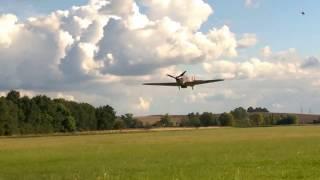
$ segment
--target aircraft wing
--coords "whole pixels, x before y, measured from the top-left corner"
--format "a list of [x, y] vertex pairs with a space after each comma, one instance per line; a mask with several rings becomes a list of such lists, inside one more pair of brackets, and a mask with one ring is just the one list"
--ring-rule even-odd
[[219, 82], [220, 81], [224, 81], [224, 79], [216, 79], [212, 80], [195, 80], [191, 82], [190, 81], [188, 85], [192, 86], [197, 85], [209, 83]]
[[180, 86], [178, 83], [174, 82], [169, 82], [171, 83], [145, 83], [142, 85], [146, 85], [159, 86]]

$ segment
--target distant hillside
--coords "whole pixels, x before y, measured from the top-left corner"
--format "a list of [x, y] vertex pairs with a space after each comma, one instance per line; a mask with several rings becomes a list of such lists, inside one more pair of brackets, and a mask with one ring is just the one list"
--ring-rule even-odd
[[[285, 115], [289, 114], [296, 115], [299, 119], [299, 124], [311, 124], [315, 121], [319, 121], [320, 119], [320, 115], [312, 114], [304, 114], [286, 113], [263, 113], [266, 114], [272, 115], [270, 114], [277, 115]], [[148, 116], [141, 116], [135, 117], [139, 120], [145, 124], [150, 123], [148, 124], [153, 124], [161, 120], [162, 115], [150, 115]], [[183, 119], [184, 119], [188, 116], [186, 115], [169, 115], [169, 116], [173, 122], [178, 123]]]

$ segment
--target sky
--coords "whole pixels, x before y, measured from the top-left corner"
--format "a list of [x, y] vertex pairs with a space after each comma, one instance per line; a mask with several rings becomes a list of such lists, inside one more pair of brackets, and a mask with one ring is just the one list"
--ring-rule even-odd
[[[11, 89], [19, 90], [24, 95], [33, 96], [39, 94], [45, 94], [53, 98], [64, 98], [80, 102], [87, 102], [97, 106], [108, 104], [114, 107], [118, 114], [133, 113], [137, 115], [158, 114], [185, 114], [191, 112], [202, 112], [206, 111], [218, 113], [230, 110], [237, 107], [262, 106], [274, 112], [289, 112], [320, 113], [320, 65], [319, 56], [320, 26], [317, 22], [320, 12], [316, 10], [320, 5], [319, 1], [277, 0], [149, 0], [81, 0], [56, 1], [17, 0], [1, 0], [0, 12], [0, 96], [5, 94]], [[224, 82], [204, 85], [182, 90], [170, 87], [147, 87], [140, 85], [145, 82], [171, 82], [166, 74], [178, 74], [185, 70], [199, 79], [226, 78]], [[303, 10], [305, 15], [300, 15]]]

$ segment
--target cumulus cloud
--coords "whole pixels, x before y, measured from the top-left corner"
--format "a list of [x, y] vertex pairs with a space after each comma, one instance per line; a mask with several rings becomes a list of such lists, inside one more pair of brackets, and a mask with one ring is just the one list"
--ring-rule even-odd
[[5, 97], [6, 96], [6, 92], [0, 92], [0, 97]]
[[[191, 95], [189, 90], [181, 91], [176, 88], [141, 88], [141, 83], [147, 81], [171, 81], [166, 77], [166, 73], [175, 74], [181, 72], [189, 65], [198, 67], [203, 65], [205, 72], [197, 73], [205, 78], [218, 77], [257, 80], [263, 79], [274, 82], [271, 86], [287, 85], [280, 80], [295, 80], [303, 78], [310, 80], [309, 76], [314, 77], [319, 74], [312, 68], [306, 68], [317, 63], [314, 59], [307, 59], [303, 61], [294, 48], [280, 52], [272, 52], [270, 47], [266, 47], [261, 51], [262, 57], [254, 58], [244, 61], [238, 60], [238, 48], [252, 47], [258, 42], [255, 34], [245, 34], [237, 40], [238, 36], [227, 26], [209, 28], [208, 32], [201, 32], [200, 27], [213, 13], [213, 7], [203, 0], [138, 0], [91, 0], [85, 5], [62, 11], [58, 10], [48, 15], [29, 18], [25, 20], [21, 20], [13, 14], [6, 14], [0, 15], [0, 90], [19, 89], [36, 93], [45, 93], [53, 97], [62, 97], [84, 101], [97, 105], [109, 103], [122, 113], [128, 112], [155, 113], [184, 113], [193, 109], [200, 111], [205, 110], [210, 111], [212, 107], [218, 111], [246, 104], [253, 105], [262, 101], [261, 93], [251, 97], [246, 96], [250, 85], [237, 84], [237, 81], [231, 81], [223, 84], [225, 88], [215, 83], [216, 92], [212, 92], [211, 85], [196, 88], [197, 92]], [[309, 84], [303, 85], [317, 87], [320, 83], [312, 79]], [[278, 100], [263, 102], [270, 105], [275, 103], [287, 104]], [[225, 99], [231, 100], [230, 104], [225, 105]], [[163, 106], [169, 102], [173, 106]], [[249, 98], [243, 103], [243, 97]], [[196, 109], [193, 103], [199, 103]], [[248, 1], [249, 5], [255, 1]], [[256, 87], [257, 83], [250, 86]]]
[[137, 106], [139, 110], [144, 111], [148, 111], [150, 109], [151, 101], [150, 99], [146, 99], [142, 97], [139, 97], [139, 101], [138, 106]]
[[214, 60], [220, 57], [233, 57], [237, 55], [237, 42], [234, 35], [226, 25], [220, 28], [213, 28], [207, 33], [200, 32], [199, 28], [213, 12], [212, 8], [202, 0], [189, 0], [188, 3], [177, 0], [165, 1], [141, 1], [147, 13], [142, 13], [137, 3], [132, 0], [121, 0], [103, 1], [91, 0], [87, 5], [76, 7], [63, 11], [58, 10], [46, 16], [32, 17], [20, 22], [15, 15], [8, 14], [0, 16], [0, 23], [1, 27], [0, 34], [0, 76], [0, 88], [5, 89], [17, 88], [32, 89], [52, 89], [67, 86], [71, 83], [107, 80], [114, 76], [146, 75], [160, 68], [181, 64], [194, 64]]
[[0, 48], [6, 48], [11, 45], [12, 40], [11, 36], [17, 31], [17, 27], [15, 27], [16, 21], [17, 23], [17, 17], [14, 15], [10, 14], [6, 14], [4, 15], [0, 15], [0, 27], [1, 25], [0, 34]]
[[309, 57], [306, 59], [304, 61], [301, 65], [302, 68], [318, 68], [320, 67], [320, 63], [319, 59], [316, 59], [318, 58], [311, 56], [313, 57]]
[[287, 76], [290, 74], [293, 75], [300, 72], [301, 70], [297, 64], [291, 63], [274, 63], [262, 60], [255, 58], [250, 59], [250, 60], [242, 62], [237, 62], [223, 61], [225, 60], [220, 61], [216, 61], [212, 63], [204, 63], [203, 65], [204, 69], [208, 72], [212, 72], [219, 73], [224, 78], [230, 78], [242, 79], [265, 78], [291, 78]]
[[296, 52], [295, 49], [288, 49], [288, 50], [275, 53], [272, 55], [265, 56], [263, 60], [259, 58], [251, 58], [248, 60], [239, 62], [223, 60], [211, 62], [212, 63], [203, 63], [203, 67], [207, 72], [212, 73], [216, 73], [220, 75], [225, 78], [246, 79], [268, 78], [269, 79], [290, 79], [296, 77], [302, 77], [306, 76], [310, 74], [310, 72], [303, 69], [303, 68], [307, 68], [311, 63], [313, 67], [318, 62], [316, 58], [310, 58], [304, 61]]
[[162, 18], [167, 17], [175, 21], [180, 23], [184, 26], [191, 28], [193, 30], [197, 30], [208, 18], [213, 12], [213, 8], [202, 0], [183, 0], [185, 1], [177, 0], [142, 0], [143, 4], [147, 7], [147, 13], [151, 20], [157, 20]]
[[58, 93], [57, 94], [56, 98], [61, 98], [65, 99], [69, 101], [76, 101], [75, 97], [71, 95], [67, 95], [60, 92]]
[[201, 92], [197, 93], [191, 94], [186, 97], [185, 96], [184, 102], [187, 103], [195, 103], [204, 102], [205, 100], [208, 96], [208, 94], [206, 93], [202, 93]]
[[251, 47], [257, 44], [258, 41], [257, 38], [256, 34], [245, 33], [238, 42], [238, 47], [241, 48], [246, 48]]
[[268, 57], [272, 55], [272, 51], [270, 47], [271, 46], [265, 46], [265, 47], [261, 49], [260, 54], [264, 57]]
[[244, 3], [245, 1], [245, 6], [248, 7], [258, 7], [259, 5], [259, 1], [257, 0], [245, 0]]

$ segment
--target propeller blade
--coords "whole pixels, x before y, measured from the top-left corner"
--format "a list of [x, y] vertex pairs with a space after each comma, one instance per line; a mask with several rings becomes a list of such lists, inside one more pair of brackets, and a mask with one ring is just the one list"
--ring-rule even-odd
[[177, 78], [169, 74], [166, 75], [172, 78], [176, 79]]
[[180, 77], [184, 75], [187, 71], [185, 71], [178, 76], [179, 77]]

